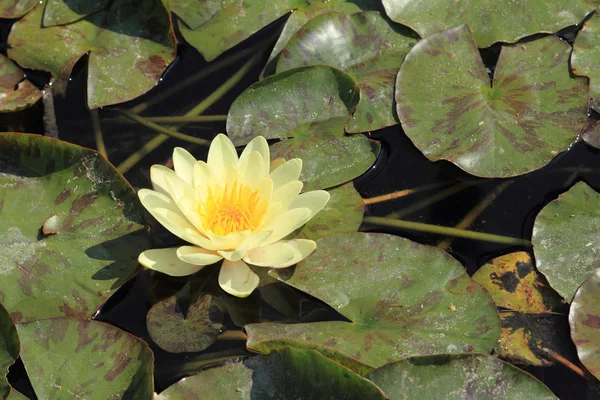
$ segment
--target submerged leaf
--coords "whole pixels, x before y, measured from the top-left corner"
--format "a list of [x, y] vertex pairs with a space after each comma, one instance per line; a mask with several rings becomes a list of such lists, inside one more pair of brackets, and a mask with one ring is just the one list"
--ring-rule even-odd
[[600, 70], [598, 67], [600, 64], [600, 18], [599, 11], [595, 11], [597, 12], [587, 21], [579, 32], [573, 46], [573, 52], [571, 58], [571, 64], [573, 71], [576, 75], [580, 75], [587, 76], [590, 81], [590, 106], [600, 113]]
[[470, 174], [483, 177], [507, 177], [523, 174], [543, 167], [560, 152], [566, 150], [582, 128], [587, 118], [587, 84], [585, 79], [571, 76], [567, 65], [571, 46], [554, 36], [502, 48], [494, 74], [492, 85], [469, 28], [464, 26], [433, 34], [420, 42], [410, 51], [398, 74], [396, 92], [398, 116], [407, 135], [419, 149], [432, 161], [443, 159], [451, 161]]
[[42, 96], [42, 92], [30, 82], [24, 78], [24, 73], [13, 63], [6, 57], [0, 54], [0, 112], [8, 112], [17, 111], [28, 107], [36, 103]]
[[552, 287], [568, 301], [572, 299], [577, 289], [590, 274], [600, 267], [600, 194], [583, 182], [579, 182], [569, 190], [545, 206], [536, 217], [533, 230], [532, 241], [534, 248], [534, 254], [539, 271], [543, 273]]

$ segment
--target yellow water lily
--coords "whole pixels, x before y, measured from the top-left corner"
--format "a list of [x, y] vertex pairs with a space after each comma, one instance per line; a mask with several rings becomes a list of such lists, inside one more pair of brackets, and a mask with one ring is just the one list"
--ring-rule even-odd
[[278, 160], [271, 163], [268, 144], [262, 136], [254, 138], [238, 157], [235, 147], [227, 136], [219, 134], [210, 145], [207, 162], [198, 161], [184, 148], [175, 148], [173, 155], [174, 170], [158, 165], [151, 166], [151, 178], [154, 190], [142, 189], [137, 193], [143, 205], [167, 230], [191, 244], [177, 248], [153, 249], [142, 252], [137, 260], [144, 266], [174, 276], [183, 276], [193, 274], [205, 266], [224, 260], [219, 275], [219, 284], [226, 292], [239, 297], [247, 297], [259, 283], [259, 277], [249, 268], [248, 264], [261, 267], [284, 268], [295, 264], [310, 255], [316, 248], [315, 241], [303, 239], [281, 240], [303, 225], [324, 207], [330, 197], [327, 191], [317, 190], [300, 194], [303, 184], [298, 180], [302, 167], [301, 159]]

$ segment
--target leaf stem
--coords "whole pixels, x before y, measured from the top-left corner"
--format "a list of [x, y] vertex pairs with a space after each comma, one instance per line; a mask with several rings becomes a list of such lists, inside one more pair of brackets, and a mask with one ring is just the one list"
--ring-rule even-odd
[[563, 365], [574, 372], [578, 375], [584, 378], [588, 379], [588, 378], [583, 370], [565, 358], [559, 354], [547, 348], [542, 348], [542, 351], [548, 355], [550, 359]]
[[439, 182], [411, 189], [407, 189], [369, 198], [365, 198], [362, 200], [364, 205], [368, 205], [383, 202], [388, 201], [407, 196], [413, 194], [428, 190], [437, 188], [442, 187], [448, 184], [448, 182]]
[[102, 132], [98, 113], [97, 109], [92, 109], [94, 110], [90, 110], [91, 122], [96, 144], [96, 148], [99, 154], [108, 160], [108, 158], [104, 141]]
[[384, 217], [366, 217], [363, 222], [367, 223], [401, 229], [418, 231], [475, 240], [514, 245], [527, 246], [532, 246], [528, 240], [517, 238], [473, 231], [422, 223], [407, 221], [391, 219]]
[[149, 117], [145, 117], [146, 120], [157, 123], [185, 123], [200, 122], [204, 122], [227, 121], [227, 115], [202, 115], [200, 116], [163, 116]]

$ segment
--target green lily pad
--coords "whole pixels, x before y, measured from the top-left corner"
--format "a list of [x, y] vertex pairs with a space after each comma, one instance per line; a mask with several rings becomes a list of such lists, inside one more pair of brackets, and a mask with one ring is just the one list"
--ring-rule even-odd
[[490, 400], [500, 397], [510, 399], [557, 399], [549, 389], [531, 375], [509, 364], [491, 356], [480, 354], [470, 355], [439, 355], [423, 357], [414, 357], [401, 361], [389, 364], [366, 376], [380, 387], [387, 395], [390, 400], [403, 399], [445, 399], [450, 400], [475, 399]]
[[6, 57], [0, 54], [0, 112], [8, 112], [17, 111], [28, 107], [36, 103], [42, 96], [42, 92], [30, 82], [24, 78], [24, 73], [12, 62]]
[[598, 333], [600, 329], [600, 269], [598, 269], [588, 277], [578, 290], [573, 300], [569, 315], [569, 320], [571, 331], [571, 336], [576, 346], [579, 358], [588, 371], [592, 373], [596, 378], [600, 379], [600, 336]]
[[499, 318], [495, 307], [486, 291], [471, 280], [460, 263], [441, 250], [392, 235], [369, 233], [352, 233], [328, 236], [318, 240], [316, 253], [297, 265], [291, 277], [289, 270], [271, 271], [280, 280], [325, 302], [352, 322], [337, 321], [296, 324], [250, 324], [245, 327], [248, 337], [247, 347], [251, 350], [265, 353], [290, 341], [303, 340], [313, 344], [316, 351], [322, 348], [331, 349], [370, 366], [379, 367], [389, 362], [411, 356], [438, 353], [489, 352], [496, 346], [500, 329]]
[[558, 310], [563, 305], [561, 296], [552, 289], [543, 276], [537, 273], [531, 256], [525, 252], [515, 252], [498, 257], [484, 264], [471, 278], [481, 285], [489, 292], [497, 306], [517, 311], [529, 313], [544, 313]]
[[159, 0], [115, 0], [108, 9], [92, 14], [76, 22], [63, 26], [41, 28], [44, 4], [40, 3], [28, 14], [13, 25], [8, 41], [9, 45], [8, 56], [24, 67], [52, 72], [54, 82], [55, 93], [63, 93], [74, 65], [85, 54], [89, 52], [87, 102], [90, 109], [127, 101], [139, 96], [154, 87], [167, 67], [174, 59], [176, 50], [171, 31], [168, 14]]
[[598, 149], [600, 149], [600, 120], [588, 118], [586, 125], [582, 131], [581, 135], [584, 141], [589, 145]]
[[185, 23], [188, 28], [192, 30], [196, 29], [211, 18], [222, 8], [224, 0], [166, 0], [165, 4]]
[[28, 12], [37, 4], [38, 4], [39, 0], [0, 0], [0, 18], [19, 18], [24, 15]]
[[331, 196], [329, 201], [321, 211], [305, 225], [299, 229], [297, 233], [294, 237], [315, 240], [327, 236], [340, 233], [357, 232], [363, 220], [364, 204], [361, 197], [354, 187], [353, 183], [350, 182], [343, 185], [336, 187], [327, 190]]
[[349, 399], [385, 399], [380, 390], [369, 381], [312, 350], [301, 350], [288, 347], [273, 351], [270, 355], [253, 357], [244, 361], [206, 370], [196, 375], [181, 380], [165, 390], [158, 396], [157, 400], [194, 400], [219, 398], [244, 400], [255, 399], [335, 399], [344, 396]]
[[46, 6], [44, 11], [43, 20], [43, 26], [48, 27], [68, 24], [79, 20], [94, 12], [104, 9], [110, 2], [110, 0], [96, 0], [92, 1], [86, 0], [47, 0]]
[[571, 77], [568, 66], [570, 46], [556, 37], [552, 36], [526, 43], [503, 47], [496, 67], [492, 86], [469, 27], [462, 26], [433, 34], [417, 44], [407, 56], [398, 74], [396, 92], [398, 116], [407, 135], [419, 149], [432, 161], [443, 159], [451, 161], [470, 174], [483, 177], [508, 177], [522, 174], [541, 168], [572, 143], [587, 120], [587, 84], [584, 78]]
[[573, 71], [576, 75], [581, 75], [589, 77], [590, 83], [590, 106], [600, 113], [600, 73], [598, 66], [600, 63], [600, 16], [597, 11], [584, 25], [578, 34], [573, 46], [573, 52], [571, 58], [571, 64]]
[[193, 298], [186, 313], [184, 313], [179, 303], [179, 296], [172, 296], [152, 306], [146, 317], [147, 328], [150, 336], [163, 350], [173, 353], [202, 351], [214, 343], [222, 328], [223, 314], [214, 306], [210, 295], [200, 295]]
[[406, 0], [402, 1], [390, 0], [382, 0], [386, 13], [394, 21], [410, 27], [422, 37], [430, 36], [435, 32], [467, 23], [473, 30], [478, 48], [485, 48], [496, 42], [507, 42], [512, 43], [526, 36], [536, 33], [553, 33], [565, 27], [580, 23], [586, 15], [596, 8], [594, 0], [576, 0], [568, 2], [561, 0], [547, 0], [543, 2], [532, 2], [528, 0], [512, 0], [508, 2], [499, 2], [495, 0], [482, 0], [467, 2], [457, 2], [453, 0]]
[[19, 355], [20, 345], [15, 326], [7, 310], [0, 304], [0, 372], [2, 376], [0, 380], [0, 397], [4, 399], [13, 391], [6, 379], [6, 374], [8, 373], [8, 369], [14, 362]]
[[307, 22], [319, 15], [335, 11], [350, 14], [362, 11], [371, 10], [379, 10], [382, 5], [375, 0], [332, 0], [326, 1], [304, 2], [298, 5], [294, 11], [288, 18], [283, 29], [278, 38], [263, 72], [265, 76], [270, 75], [275, 71], [277, 62], [288, 42]]
[[107, 399], [128, 398], [149, 399], [153, 398], [153, 355], [147, 344], [137, 337], [106, 323], [94, 321], [60, 317], [41, 320], [24, 324], [18, 324], [17, 328], [21, 343], [21, 357], [37, 397], [41, 399], [78, 398], [99, 398]]
[[96, 152], [50, 138], [34, 135], [2, 133], [0, 137], [0, 275], [0, 298], [16, 322], [24, 322], [52, 316], [71, 316], [90, 317], [120, 285], [136, 272], [138, 267], [137, 256], [150, 245], [143, 224], [143, 210], [133, 190], [121, 175]]
[[350, 181], [365, 172], [374, 162], [379, 152], [380, 145], [361, 135], [346, 136], [344, 132], [345, 121], [353, 111], [358, 99], [358, 87], [352, 78], [339, 70], [325, 66], [313, 66], [293, 69], [269, 77], [251, 86], [238, 97], [231, 106], [227, 121], [227, 131], [234, 144], [239, 145], [247, 143], [255, 136], [262, 135], [269, 139], [290, 138], [271, 145], [271, 158], [283, 157], [289, 159], [298, 157], [303, 160], [303, 167], [300, 179], [304, 184], [304, 191], [331, 187]]
[[600, 195], [585, 183], [579, 182], [572, 187], [568, 192], [564, 193], [544, 207], [536, 217], [533, 230], [532, 241], [538, 270], [544, 274], [553, 288], [568, 301], [572, 299], [577, 289], [590, 274], [600, 267]]
[[352, 117], [347, 122], [345, 131], [356, 133], [384, 128], [398, 123], [394, 110], [394, 85], [397, 73], [407, 53], [418, 40], [409, 34], [407, 30], [403, 33], [399, 27], [385, 19], [377, 11], [368, 11], [349, 15], [345, 13], [337, 12], [320, 15], [312, 19], [291, 38], [282, 53], [277, 66], [277, 72], [305, 65], [315, 65], [324, 64], [333, 66], [346, 72], [355, 79], [360, 88], [361, 98]]

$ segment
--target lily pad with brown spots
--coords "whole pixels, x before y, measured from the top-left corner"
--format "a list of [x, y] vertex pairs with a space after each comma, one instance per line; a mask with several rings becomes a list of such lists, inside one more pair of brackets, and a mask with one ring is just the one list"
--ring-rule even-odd
[[592, 272], [600, 268], [600, 194], [583, 182], [579, 182], [566, 192], [545, 206], [536, 217], [533, 229], [532, 242], [538, 270], [545, 275], [551, 285], [565, 300], [570, 302], [578, 288]]
[[494, 399], [500, 397], [510, 399], [517, 399], [546, 400], [557, 399], [549, 389], [533, 376], [509, 364], [489, 355], [479, 354], [463, 355], [438, 355], [422, 357], [412, 357], [405, 360], [389, 364], [367, 375], [367, 379], [371, 380], [381, 388], [390, 400], [409, 399], [446, 399], [451, 400], [474, 399]]
[[398, 70], [410, 48], [417, 42], [416, 36], [409, 31], [385, 19], [377, 11], [368, 11], [350, 15], [340, 12], [327, 13], [313, 18], [292, 37], [284, 49], [277, 65], [277, 72], [305, 65], [331, 65], [344, 71], [354, 78], [360, 87], [360, 100], [354, 113], [345, 126], [347, 132], [355, 133], [376, 130], [399, 123], [394, 108], [394, 85]]
[[588, 371], [592, 373], [596, 378], [600, 379], [600, 336], [598, 333], [600, 330], [600, 268], [590, 275], [578, 290], [573, 300], [569, 315], [569, 320], [571, 331], [571, 336], [576, 346], [579, 358]]
[[587, 20], [579, 32], [573, 46], [573, 52], [571, 58], [571, 65], [574, 73], [577, 75], [587, 76], [590, 81], [590, 89], [589, 93], [590, 99], [590, 106], [600, 113], [600, 70], [598, 67], [600, 64], [600, 16], [598, 10], [588, 21]]
[[96, 0], [92, 1], [86, 0], [47, 0], [43, 18], [43, 27], [47, 27], [59, 25], [65, 25], [79, 20], [90, 14], [106, 8], [109, 4], [111, 0]]
[[326, 66], [312, 66], [293, 69], [274, 75], [252, 85], [235, 100], [229, 111], [227, 122], [227, 131], [234, 144], [239, 145], [245, 144], [260, 134], [268, 139], [285, 139], [270, 146], [272, 158], [282, 157], [286, 159], [300, 158], [304, 161], [300, 179], [304, 184], [304, 191], [333, 187], [349, 181], [364, 173], [374, 162], [379, 153], [380, 145], [362, 135], [345, 135], [344, 128], [346, 121], [355, 109], [358, 99], [358, 87], [353, 79], [342, 71]]
[[38, 4], [31, 12], [14, 24], [8, 39], [9, 47], [8, 56], [25, 68], [47, 71], [52, 73], [55, 93], [64, 93], [71, 72], [75, 64], [84, 54], [89, 53], [87, 84], [87, 104], [90, 109], [127, 101], [139, 96], [154, 87], [169, 64], [173, 61], [176, 51], [170, 25], [169, 16], [159, 0], [114, 0], [106, 10], [93, 13], [82, 19], [68, 25], [42, 28], [42, 20], [45, 2]]
[[589, 145], [598, 149], [600, 149], [600, 120], [596, 119], [588, 118], [586, 125], [583, 129], [581, 133], [583, 140]]
[[388, 15], [394, 21], [410, 27], [423, 37], [427, 37], [438, 31], [454, 27], [463, 24], [467, 24], [473, 29], [474, 37], [479, 48], [485, 48], [496, 42], [507, 42], [512, 43], [526, 36], [538, 33], [553, 33], [571, 25], [579, 24], [587, 14], [595, 10], [598, 3], [594, 0], [575, 0], [571, 1], [557, 0], [548, 0], [541, 2], [526, 0], [499, 1], [493, 0], [462, 1], [450, 0], [401, 0], [383, 0], [383, 4]]
[[137, 256], [150, 245], [143, 224], [143, 210], [133, 190], [121, 175], [96, 152], [50, 138], [34, 135], [2, 133], [0, 137], [0, 276], [0, 298], [16, 323], [54, 316], [66, 316], [91, 317], [112, 293], [138, 270]]
[[21, 357], [38, 399], [115, 399], [119, 398], [148, 399], [153, 398], [153, 364], [154, 358], [151, 350], [144, 341], [114, 326], [98, 321], [59, 317], [22, 324], [18, 324], [17, 328], [21, 343]]
[[551, 288], [543, 275], [539, 274], [535, 268], [534, 263], [530, 255], [525, 252], [515, 252], [495, 258], [482, 266], [471, 278], [484, 287], [491, 295], [497, 306], [517, 311], [529, 313], [544, 313], [552, 311], [559, 311], [563, 306], [562, 297]]
[[396, 84], [396, 96], [398, 116], [407, 135], [424, 155], [433, 161], [444, 159], [452, 162], [470, 174], [483, 177], [508, 177], [523, 174], [543, 167], [573, 142], [587, 120], [587, 79], [571, 76], [568, 63], [571, 48], [567, 43], [553, 36], [502, 48], [491, 83], [470, 29], [464, 25], [459, 27], [435, 33], [421, 41], [410, 51], [400, 69]]
[[318, 240], [316, 253], [297, 265], [294, 271], [272, 270], [272, 274], [282, 281], [325, 302], [351, 322], [338, 321], [292, 324], [263, 323], [246, 325], [248, 339], [247, 348], [264, 354], [287, 343], [293, 346], [299, 342], [325, 353], [334, 351], [341, 357], [357, 361], [372, 367], [379, 367], [389, 362], [411, 356], [440, 353], [489, 352], [497, 345], [500, 328], [499, 319], [495, 306], [486, 291], [470, 279], [458, 261], [439, 249], [422, 245], [400, 237], [373, 233], [352, 233], [328, 236]]
[[204, 370], [198, 374], [184, 379], [174, 384], [158, 395], [157, 400], [194, 400], [223, 398], [230, 400], [271, 399], [334, 399], [341, 398], [384, 400], [384, 396], [374, 384], [315, 351], [287, 347], [273, 351], [268, 356], [258, 356], [242, 361]]
[[0, 18], [19, 18], [24, 15], [28, 12], [37, 4], [38, 4], [39, 0], [0, 0]]
[[6, 57], [0, 54], [0, 112], [11, 112], [20, 110], [28, 107], [36, 103], [42, 96], [42, 92], [30, 82], [24, 78], [24, 74], [22, 70], [18, 68], [15, 64]]
[[216, 13], [220, 11], [223, 6], [225, 0], [163, 0], [163, 4], [179, 17], [186, 25], [190, 29], [194, 30], [212, 18]]

